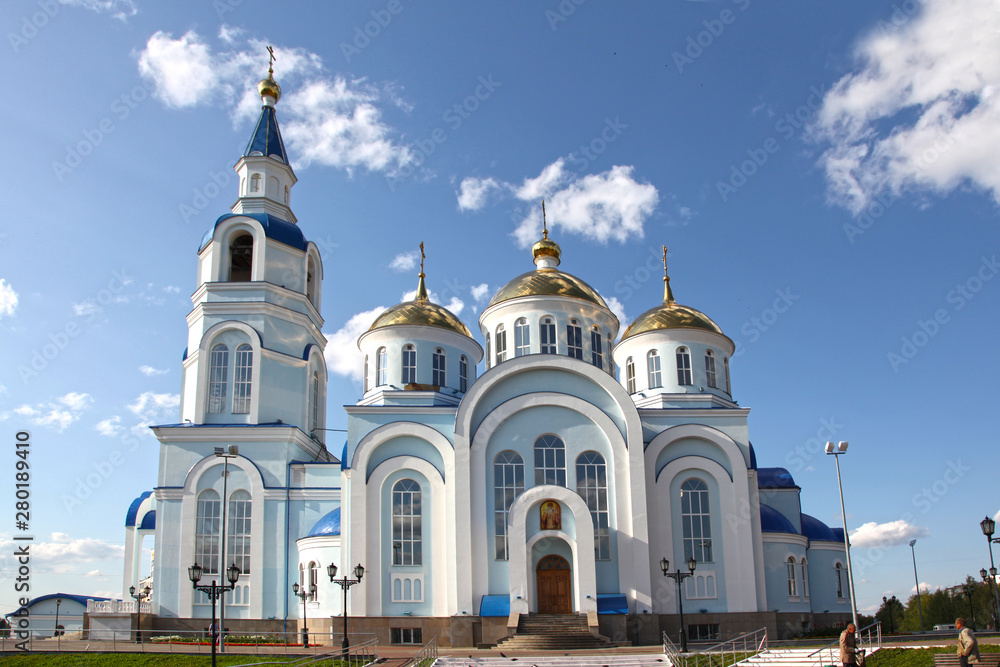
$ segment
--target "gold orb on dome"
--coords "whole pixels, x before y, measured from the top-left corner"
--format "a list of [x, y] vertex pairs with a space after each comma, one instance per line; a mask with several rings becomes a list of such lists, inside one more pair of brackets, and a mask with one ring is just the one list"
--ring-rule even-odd
[[269, 96], [274, 98], [276, 103], [280, 99], [281, 93], [281, 89], [279, 85], [270, 74], [267, 78], [260, 81], [257, 88], [261, 97]]

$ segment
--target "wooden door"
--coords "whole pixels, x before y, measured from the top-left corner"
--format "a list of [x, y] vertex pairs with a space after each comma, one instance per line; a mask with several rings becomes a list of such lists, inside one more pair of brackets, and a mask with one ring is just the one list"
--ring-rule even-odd
[[557, 555], [550, 555], [543, 558], [539, 563], [536, 570], [537, 578], [537, 584], [538, 614], [568, 614], [572, 612], [571, 589], [571, 572], [569, 564], [565, 559]]

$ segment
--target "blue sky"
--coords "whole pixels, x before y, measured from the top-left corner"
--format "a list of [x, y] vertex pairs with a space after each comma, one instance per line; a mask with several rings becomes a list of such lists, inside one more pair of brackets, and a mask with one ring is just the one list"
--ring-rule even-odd
[[563, 248], [562, 268], [590, 282], [627, 322], [661, 300], [660, 245], [667, 244], [676, 300], [709, 314], [740, 347], [732, 367], [733, 395], [750, 413], [751, 436], [761, 466], [786, 466], [803, 488], [803, 510], [835, 526], [841, 521], [834, 464], [819, 448], [828, 439], [852, 442], [842, 463], [860, 609], [915, 589], [908, 541], [916, 537], [920, 580], [931, 587], [952, 585], [989, 563], [978, 521], [1000, 510], [995, 480], [996, 433], [988, 402], [999, 369], [994, 336], [1000, 322], [998, 263], [1000, 11], [990, 0], [707, 1], [424, 3], [407, 0], [279, 5], [252, 0], [152, 3], [141, 0], [18, 0], [3, 4], [2, 25], [7, 103], [2, 105], [4, 221], [0, 228], [0, 417], [8, 449], [1, 475], [8, 510], [0, 531], [0, 609], [13, 608], [13, 441], [18, 430], [31, 430], [31, 531], [36, 540], [31, 593], [115, 594], [120, 590], [124, 516], [130, 500], [156, 484], [157, 446], [146, 425], [176, 421], [181, 362], [200, 238], [236, 198], [235, 164], [260, 106], [253, 87], [267, 70], [266, 44], [276, 47], [275, 76], [284, 90], [277, 113], [299, 181], [291, 201], [303, 231], [321, 247], [325, 268], [323, 316], [330, 347], [329, 427], [344, 426], [343, 406], [361, 394], [355, 339], [379, 313], [416, 287], [415, 252], [426, 242], [428, 288], [478, 333], [477, 316], [496, 288], [532, 267], [527, 246], [539, 236], [539, 199], [547, 199], [551, 235]]

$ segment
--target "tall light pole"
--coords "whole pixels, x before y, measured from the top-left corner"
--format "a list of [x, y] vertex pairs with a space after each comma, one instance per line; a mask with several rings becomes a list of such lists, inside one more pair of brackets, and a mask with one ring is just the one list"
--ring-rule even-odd
[[335, 579], [337, 571], [337, 567], [333, 562], [326, 568], [331, 582], [338, 584], [343, 590], [343, 608], [342, 612], [344, 625], [342, 647], [345, 651], [349, 649], [348, 630], [348, 625], [347, 621], [348, 617], [347, 594], [350, 587], [359, 583], [363, 577], [365, 570], [363, 566], [359, 563], [354, 569], [354, 579], [349, 579], [346, 576], [340, 579]]
[[976, 630], [975, 614], [973, 604], [973, 597], [975, 589], [974, 580], [967, 580], [963, 586], [963, 591], [967, 597], [969, 602], [972, 625], [973, 630]]
[[218, 585], [214, 578], [210, 585], [199, 586], [198, 581], [202, 578], [203, 568], [196, 563], [188, 569], [189, 577], [192, 582], [194, 589], [205, 593], [210, 597], [212, 608], [212, 626], [210, 632], [212, 666], [216, 667], [216, 636], [213, 627], [221, 637], [221, 629], [216, 626], [216, 600], [235, 587], [241, 572], [240, 568], [234, 563], [226, 570], [227, 578], [231, 585]]
[[998, 601], [998, 597], [996, 579], [996, 568], [994, 564], [992, 549], [993, 542], [1000, 542], [1000, 539], [994, 539], [993, 536], [995, 528], [995, 521], [987, 515], [980, 524], [982, 530], [988, 541], [991, 563], [990, 573], [992, 576], [992, 583], [991, 587], [993, 595], [994, 605], [994, 629], [997, 629], [997, 622], [1000, 621], [1000, 601]]
[[[224, 485], [221, 512], [221, 545], [220, 549], [221, 557], [220, 562], [223, 566], [226, 561], [226, 537], [228, 497], [227, 493], [228, 471], [228, 460], [239, 455], [238, 445], [230, 445], [227, 450], [221, 447], [214, 447], [215, 456], [224, 459], [224, 470], [222, 474]], [[219, 616], [220, 634], [219, 651], [225, 653], [225, 637], [224, 633], [225, 621], [225, 596], [223, 595], [220, 604]]]
[[839, 443], [827, 442], [825, 448], [826, 454], [831, 455], [835, 457], [844, 531], [844, 541], [846, 553], [850, 596], [851, 600], [852, 620], [856, 628], [861, 628], [858, 624], [857, 610], [855, 592], [852, 569], [852, 564], [846, 514], [839, 462], [839, 456], [847, 452], [849, 444], [847, 441], [840, 441]]
[[[980, 570], [980, 574], [982, 578], [985, 585], [987, 585], [988, 589], [990, 588], [990, 584], [988, 578], [990, 576], [991, 572], [989, 572], [984, 568]], [[992, 577], [995, 583], [996, 573], [997, 575], [996, 568], [991, 568], [992, 574]], [[994, 616], [994, 629], [996, 629], [996, 616]]]
[[679, 568], [673, 573], [669, 572], [669, 561], [665, 558], [661, 559], [660, 564], [664, 576], [669, 577], [675, 580], [676, 584], [680, 618], [680, 631], [679, 635], [680, 643], [680, 648], [682, 652], [687, 652], [686, 635], [684, 626], [683, 607], [683, 601], [681, 587], [681, 581], [686, 578], [693, 576], [697, 563], [693, 557], [686, 562], [689, 572], [682, 572]]
[[136, 600], [137, 620], [137, 642], [142, 644], [141, 623], [141, 603], [150, 596], [151, 588], [147, 586], [137, 593], [135, 586], [129, 586], [129, 593], [132, 598]]
[[918, 609], [920, 620], [920, 632], [923, 633], [924, 629], [922, 615], [922, 610], [921, 597], [919, 587], [919, 580], [917, 575], [917, 571], [915, 557], [915, 545], [917, 541], [916, 539], [912, 539], [909, 543], [913, 558], [913, 565], [917, 596]]
[[302, 600], [303, 615], [302, 639], [304, 648], [309, 648], [308, 637], [306, 602], [307, 598], [316, 592], [317, 588], [315, 584], [300, 587], [297, 581], [293, 585], [293, 593]]
[[892, 615], [892, 607], [897, 599], [895, 596], [888, 598], [885, 596], [882, 597], [883, 601], [889, 615], [889, 626], [890, 624], [889, 635], [894, 634], [894, 629]]
[[61, 603], [61, 598], [57, 598], [56, 603], [56, 612], [54, 634], [55, 637], [60, 637], [58, 618], [59, 620], [59, 610]]

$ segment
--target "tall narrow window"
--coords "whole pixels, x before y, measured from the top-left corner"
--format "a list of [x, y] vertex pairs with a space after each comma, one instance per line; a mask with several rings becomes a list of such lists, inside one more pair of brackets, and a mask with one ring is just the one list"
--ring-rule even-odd
[[402, 350], [402, 371], [401, 380], [402, 384], [416, 383], [417, 371], [417, 363], [415, 346], [411, 344], [406, 344]]
[[261, 176], [257, 172], [251, 176], [251, 192], [256, 193], [260, 191]]
[[312, 376], [311, 417], [311, 430], [314, 432], [320, 428], [320, 404], [321, 400], [320, 379], [318, 372], [314, 371]]
[[591, 513], [594, 525], [595, 535], [595, 560], [610, 560], [610, 537], [607, 468], [605, 460], [601, 454], [591, 451], [582, 453], [578, 458], [576, 464], [577, 486], [578, 494], [584, 499]]
[[684, 386], [692, 385], [691, 355], [688, 349], [684, 347], [679, 347], [676, 352], [677, 374], [677, 380], [679, 385]]
[[807, 561], [804, 557], [801, 562], [801, 582], [802, 596], [805, 598], [811, 597], [810, 596], [808, 573], [807, 565], [808, 565]]
[[626, 363], [626, 380], [627, 390], [629, 394], [633, 394], [636, 392], [635, 369], [635, 365], [632, 357], [628, 357]]
[[315, 561], [311, 561], [308, 568], [309, 574], [309, 601], [316, 602], [318, 597], [318, 577], [319, 569], [317, 564]]
[[462, 355], [460, 358], [459, 376], [460, 391], [464, 393], [468, 388], [468, 361], [466, 356]]
[[794, 557], [789, 557], [786, 562], [787, 572], [787, 579], [788, 593], [789, 597], [798, 597], [797, 578], [797, 564]]
[[443, 348], [436, 348], [433, 353], [432, 366], [432, 384], [441, 387], [446, 386], [446, 357]]
[[236, 282], [251, 281], [252, 275], [253, 237], [249, 234], [242, 234], [234, 239], [230, 247], [230, 268], [229, 281]]
[[540, 352], [543, 354], [557, 354], [557, 347], [555, 321], [552, 317], [546, 317], [541, 320], [540, 327]]
[[649, 388], [657, 388], [662, 386], [660, 359], [657, 350], [649, 350], [647, 357], [648, 381]]
[[506, 333], [504, 325], [500, 324], [496, 330], [495, 339], [496, 343], [495, 347], [496, 359], [497, 364], [504, 362], [506, 359], [507, 346], [506, 345]]
[[393, 565], [422, 565], [421, 492], [418, 483], [411, 479], [404, 479], [395, 483], [392, 490], [392, 505]]
[[610, 375], [615, 376], [615, 363], [612, 354], [612, 338], [610, 333], [606, 334], [607, 354], [607, 363], [608, 371]]
[[225, 412], [228, 378], [228, 346], [219, 343], [212, 348], [210, 360], [208, 395], [208, 413], [219, 414]]
[[289, 200], [289, 188], [286, 184], [286, 186], [284, 186], [284, 203], [288, 204]]
[[567, 355], [573, 358], [583, 360], [582, 332], [579, 323], [575, 320], [570, 320], [567, 326]]
[[246, 491], [241, 489], [233, 492], [230, 496], [227, 514], [227, 560], [229, 564], [234, 563], [239, 567], [243, 575], [251, 573], [251, 512], [252, 502], [251, 495]]
[[316, 295], [315, 263], [313, 258], [309, 257], [307, 264], [306, 291], [307, 297], [314, 307], [318, 308], [318, 305]]
[[705, 357], [705, 365], [707, 384], [710, 388], [717, 388], [717, 383], [716, 362], [714, 354], [712, 350], [707, 350]]
[[681, 486], [681, 503], [682, 527], [685, 562], [693, 557], [700, 563], [713, 563], [712, 545], [711, 522], [708, 487], [703, 480], [692, 478], [685, 481]]
[[520, 318], [515, 323], [515, 356], [517, 357], [526, 355], [530, 353], [530, 332], [527, 320], [524, 318]]
[[535, 467], [535, 485], [549, 484], [566, 487], [565, 445], [561, 439], [554, 435], [543, 435], [537, 439], [534, 445]]
[[252, 347], [247, 344], [240, 344], [236, 350], [235, 359], [233, 397], [233, 414], [249, 414], [252, 394], [252, 376], [253, 354]]
[[731, 394], [730, 376], [729, 367], [729, 363], [728, 358], [724, 358], [724, 370], [726, 389], [727, 394]]
[[386, 348], [383, 347], [378, 349], [376, 357], [377, 357], [376, 386], [383, 386], [387, 384], [387, 353]]
[[487, 331], [485, 338], [486, 348], [484, 362], [485, 360], [485, 368], [488, 370], [491, 366], [491, 337]]
[[363, 392], [367, 393], [369, 389], [369, 359], [367, 354], [364, 358], [363, 375]]
[[603, 343], [601, 333], [599, 328], [595, 326], [591, 332], [592, 364], [599, 369], [603, 369]]
[[524, 491], [524, 463], [520, 455], [516, 451], [507, 450], [499, 453], [494, 460], [494, 506], [495, 528], [495, 560], [509, 560], [509, 549], [507, 528], [510, 508], [515, 499]]
[[198, 495], [196, 515], [195, 546], [194, 561], [202, 566], [204, 574], [209, 575], [219, 574], [220, 520], [221, 503], [219, 494], [213, 490], [208, 489], [203, 491]]
[[845, 574], [843, 566], [840, 562], [835, 562], [836, 590], [837, 600], [845, 599], [844, 592], [844, 574]]

